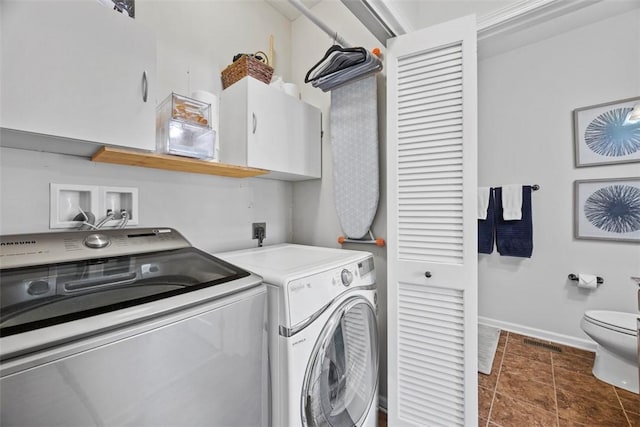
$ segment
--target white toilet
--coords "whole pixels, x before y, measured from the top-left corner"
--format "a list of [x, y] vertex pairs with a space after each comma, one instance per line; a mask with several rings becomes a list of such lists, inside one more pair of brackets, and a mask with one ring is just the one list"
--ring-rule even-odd
[[585, 312], [581, 322], [581, 329], [598, 344], [593, 370], [593, 375], [599, 379], [608, 383], [635, 393], [639, 393], [638, 348], [638, 315], [633, 313], [594, 310]]

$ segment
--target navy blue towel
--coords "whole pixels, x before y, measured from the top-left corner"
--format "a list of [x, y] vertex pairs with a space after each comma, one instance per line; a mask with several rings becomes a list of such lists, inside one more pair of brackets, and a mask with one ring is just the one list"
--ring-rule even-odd
[[495, 204], [495, 213], [496, 241], [497, 249], [500, 254], [505, 256], [524, 257], [530, 258], [532, 254], [533, 246], [532, 215], [531, 200], [531, 186], [523, 186], [522, 203], [522, 219], [518, 220], [504, 221], [502, 214], [502, 189], [498, 187], [494, 189]]
[[494, 213], [495, 209], [494, 204], [494, 189], [490, 187], [489, 194], [489, 201], [488, 206], [487, 215], [486, 220], [478, 219], [478, 253], [490, 254], [493, 252], [494, 242]]

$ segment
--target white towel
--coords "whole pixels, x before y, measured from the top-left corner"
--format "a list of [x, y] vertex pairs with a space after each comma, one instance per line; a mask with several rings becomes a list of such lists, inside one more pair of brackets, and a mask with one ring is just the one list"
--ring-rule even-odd
[[478, 203], [478, 219], [486, 220], [489, 203], [490, 193], [490, 187], [478, 187], [478, 198], [477, 196]]
[[507, 185], [502, 187], [502, 196], [503, 218], [505, 220], [522, 220], [522, 193], [523, 195], [522, 185]]

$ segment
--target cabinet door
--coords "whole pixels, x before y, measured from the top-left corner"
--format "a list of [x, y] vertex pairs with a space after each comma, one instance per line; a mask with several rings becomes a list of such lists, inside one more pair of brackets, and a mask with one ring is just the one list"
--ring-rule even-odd
[[[2, 127], [18, 130], [135, 148], [155, 149], [155, 97], [153, 93], [156, 63], [154, 35], [134, 20], [99, 4], [95, 0], [67, 1], [27, 1], [3, 0], [2, 6]], [[145, 72], [148, 92], [146, 103], [143, 98]]]
[[321, 169], [320, 113], [318, 109], [256, 80], [249, 78], [248, 82], [247, 135], [247, 162], [248, 166], [274, 171], [273, 177], [285, 177], [288, 173], [288, 179], [296, 179], [293, 175], [299, 175], [299, 179], [321, 177]]

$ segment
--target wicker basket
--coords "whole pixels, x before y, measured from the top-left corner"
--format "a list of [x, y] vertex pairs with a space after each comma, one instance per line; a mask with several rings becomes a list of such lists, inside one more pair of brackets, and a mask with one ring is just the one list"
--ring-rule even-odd
[[270, 83], [274, 70], [273, 68], [266, 64], [246, 55], [245, 55], [224, 69], [221, 74], [223, 87], [225, 89], [246, 76], [252, 77], [267, 84]]

